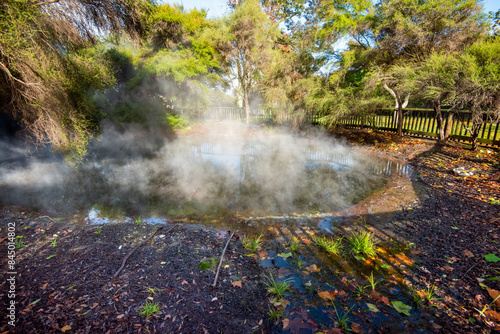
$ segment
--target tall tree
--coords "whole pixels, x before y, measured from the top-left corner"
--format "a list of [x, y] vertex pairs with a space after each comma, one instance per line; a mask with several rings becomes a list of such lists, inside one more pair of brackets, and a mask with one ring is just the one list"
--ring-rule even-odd
[[230, 77], [238, 83], [237, 90], [243, 101], [246, 117], [246, 122], [249, 123], [250, 111], [249, 95], [256, 90], [263, 77], [263, 72], [268, 65], [272, 58], [272, 49], [275, 41], [278, 36], [278, 32], [276, 23], [272, 22], [269, 17], [263, 10], [258, 0], [246, 0], [235, 6], [234, 10], [224, 23], [224, 30], [221, 30], [218, 41], [219, 49], [222, 53], [223, 65], [230, 73]]
[[150, 6], [148, 2], [123, 0], [113, 1], [81, 0], [52, 1], [34, 0], [4, 0], [0, 6], [0, 110], [10, 113], [26, 128], [26, 134], [39, 143], [48, 142], [71, 157], [81, 157], [89, 140], [99, 129], [100, 120], [102, 116], [88, 98], [88, 90], [103, 89], [113, 83], [113, 78], [103, 59], [96, 58], [88, 50], [98, 39], [96, 34], [107, 34], [128, 31], [133, 37], [143, 33], [143, 13]]

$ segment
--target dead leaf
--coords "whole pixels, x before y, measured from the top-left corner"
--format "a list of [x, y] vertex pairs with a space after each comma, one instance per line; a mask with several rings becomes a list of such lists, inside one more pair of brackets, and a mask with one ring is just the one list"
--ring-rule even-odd
[[284, 319], [282, 320], [283, 326], [283, 330], [287, 330], [289, 326], [290, 320], [288, 319]]
[[305, 268], [307, 271], [312, 272], [320, 272], [320, 269], [315, 265], [317, 264], [313, 264], [313, 265], [306, 267]]
[[65, 326], [61, 328], [61, 330], [63, 333], [71, 329], [71, 326], [67, 325], [65, 325]]
[[487, 288], [487, 290], [490, 296], [494, 301], [495, 299], [495, 304], [500, 307], [500, 292], [496, 290]]
[[181, 283], [181, 285], [187, 285], [185, 284], [189, 285], [189, 283], [185, 280], [184, 279]]
[[325, 300], [329, 300], [333, 301], [336, 293], [332, 291], [318, 291], [318, 296]]
[[238, 281], [233, 281], [232, 284], [233, 287], [239, 286], [237, 287], [242, 288], [242, 281], [240, 281], [236, 280]]
[[483, 298], [483, 296], [479, 294], [475, 296], [475, 298], [480, 304], [482, 302]]
[[470, 251], [466, 249], [467, 250], [463, 250], [464, 255], [468, 256], [469, 257], [474, 257], [474, 254]]
[[338, 294], [340, 295], [338, 296], [345, 297], [347, 296], [347, 293], [344, 291], [342, 289]]
[[8, 237], [3, 237], [5, 238], [0, 238], [0, 243], [4, 242]]
[[386, 304], [387, 305], [391, 305], [391, 304], [388, 297], [384, 296], [383, 295], [380, 299], [380, 301]]
[[355, 333], [362, 333], [363, 331], [362, 327], [358, 324], [356, 323], [352, 323], [351, 326], [351, 330]]
[[120, 320], [124, 318], [125, 316], [125, 314], [121, 314], [117, 316], [117, 320]]
[[490, 319], [495, 321], [500, 322], [500, 313], [496, 312], [492, 310], [487, 310], [484, 314]]

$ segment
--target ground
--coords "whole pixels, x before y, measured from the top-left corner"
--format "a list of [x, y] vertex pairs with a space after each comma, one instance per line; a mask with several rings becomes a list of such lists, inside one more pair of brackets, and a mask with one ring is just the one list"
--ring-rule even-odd
[[[491, 333], [498, 332], [500, 315], [493, 299], [498, 296], [500, 272], [499, 262], [500, 218], [499, 154], [497, 149], [484, 148], [477, 152], [469, 151], [459, 144], [439, 145], [432, 141], [406, 137], [401, 140], [388, 133], [359, 130], [335, 131], [355, 148], [411, 165], [410, 178], [391, 178], [385, 188], [352, 208], [336, 214], [335, 219], [347, 223], [346, 235], [357, 229], [366, 229], [374, 234], [378, 241], [377, 255], [360, 257], [328, 255], [312, 243], [318, 232], [305, 227], [304, 220], [325, 221], [323, 216], [275, 218], [252, 220], [241, 217], [226, 217], [227, 226], [241, 226], [227, 246], [216, 286], [212, 286], [221, 254], [232, 232], [199, 225], [195, 222], [171, 221], [155, 226], [135, 221], [98, 226], [86, 224], [80, 215], [58, 217], [52, 213], [17, 207], [1, 207], [0, 214], [1, 265], [2, 269], [0, 312], [2, 320], [0, 332], [35, 333], [338, 333], [344, 331], [375, 333]], [[8, 262], [9, 226], [14, 226], [18, 237], [14, 269], [16, 273], [15, 298], [9, 297]], [[243, 248], [244, 236], [260, 226], [268, 226], [259, 250], [254, 251]], [[270, 279], [290, 281], [291, 291], [280, 299], [268, 292]], [[7, 305], [14, 298], [16, 302], [15, 328], [7, 323]], [[464, 166], [473, 176], [457, 176], [452, 170]], [[368, 283], [370, 274], [383, 280], [373, 290]], [[148, 316], [143, 308], [157, 304], [160, 309]], [[114, 278], [124, 259], [137, 246], [122, 271]], [[410, 308], [409, 315], [395, 309], [402, 304]]]

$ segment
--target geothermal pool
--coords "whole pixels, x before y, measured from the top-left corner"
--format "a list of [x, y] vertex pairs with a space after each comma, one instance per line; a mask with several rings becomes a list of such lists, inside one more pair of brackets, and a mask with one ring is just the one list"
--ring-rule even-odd
[[284, 132], [255, 129], [249, 134], [248, 129], [239, 125], [226, 132], [218, 131], [190, 136], [179, 136], [169, 142], [140, 131], [121, 131], [107, 129], [99, 141], [93, 142], [83, 163], [76, 168], [67, 166], [62, 159], [51, 155], [35, 158], [22, 157], [22, 150], [17, 150], [18, 158], [14, 155], [0, 161], [0, 189], [4, 195], [0, 203], [35, 207], [61, 212], [100, 212], [118, 216], [163, 216], [171, 218], [217, 216], [232, 214], [252, 216], [327, 213], [348, 207], [360, 201], [384, 185], [389, 175], [407, 173], [407, 167], [352, 150], [335, 139], [319, 134], [299, 136]]

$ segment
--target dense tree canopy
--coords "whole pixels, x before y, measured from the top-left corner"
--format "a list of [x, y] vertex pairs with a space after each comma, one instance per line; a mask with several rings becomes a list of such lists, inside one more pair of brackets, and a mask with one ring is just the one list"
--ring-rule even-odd
[[[233, 2], [231, 14], [219, 19], [208, 19], [205, 10], [185, 10], [180, 6], [146, 0], [97, 1], [93, 0], [4, 0], [0, 7], [0, 109], [13, 115], [23, 125], [26, 134], [39, 143], [49, 143], [71, 157], [81, 157], [89, 140], [98, 133], [102, 119], [107, 116], [116, 121], [158, 124], [168, 123], [176, 113], [173, 106], [182, 107], [208, 106], [216, 101], [230, 105], [234, 102], [227, 95], [230, 84], [246, 111], [248, 121], [251, 96], [259, 96], [260, 106], [284, 110], [298, 118], [313, 113], [322, 116], [323, 124], [332, 124], [345, 115], [370, 112], [381, 107], [395, 107], [399, 133], [402, 133], [402, 115], [404, 105], [431, 106], [436, 110], [441, 140], [447, 138], [441, 111], [442, 105], [473, 110], [476, 125], [487, 115], [494, 118], [498, 113], [498, 37], [498, 12], [485, 15], [479, 0], [346, 0], [326, 1], [250, 0]], [[339, 49], [339, 42], [347, 43], [347, 48]]]

